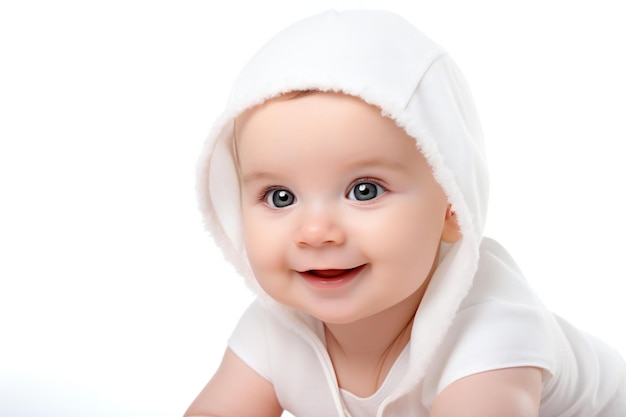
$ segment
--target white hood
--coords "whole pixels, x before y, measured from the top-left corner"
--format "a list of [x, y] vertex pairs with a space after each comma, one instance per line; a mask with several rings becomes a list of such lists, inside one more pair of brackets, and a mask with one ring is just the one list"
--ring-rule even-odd
[[439, 264], [417, 314], [413, 329], [409, 375], [415, 383], [421, 379], [433, 353], [446, 333], [462, 300], [471, 286], [478, 263], [478, 255], [485, 222], [488, 192], [488, 177], [480, 127], [471, 95], [461, 74], [444, 50], [399, 16], [388, 12], [368, 11], [335, 12], [331, 11], [301, 21], [279, 33], [252, 58], [239, 75], [225, 109], [214, 125], [200, 160], [198, 189], [202, 211], [208, 228], [227, 258], [247, 280], [265, 306], [284, 319], [285, 323], [307, 338], [311, 337], [311, 318], [282, 306], [267, 296], [254, 279], [246, 257], [241, 223], [238, 178], [233, 156], [233, 120], [245, 110], [286, 92], [297, 90], [339, 91], [359, 98], [380, 108], [383, 115], [391, 118], [412, 137], [431, 165], [436, 179], [441, 185], [457, 215], [463, 238], [443, 251]]

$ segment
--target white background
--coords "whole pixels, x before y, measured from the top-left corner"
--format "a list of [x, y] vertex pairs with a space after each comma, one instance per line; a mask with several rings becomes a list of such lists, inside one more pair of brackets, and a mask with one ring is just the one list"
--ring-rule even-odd
[[605, 0], [569, 1], [318, 1], [14, 1], [0, 0], [0, 416], [179, 416], [215, 370], [229, 334], [251, 296], [214, 247], [203, 229], [195, 200], [195, 168], [197, 155], [240, 67], [267, 38], [292, 21], [329, 8], [385, 8], [399, 12], [448, 49], [466, 75], [475, 94], [484, 127], [492, 175], [492, 196], [488, 234], [500, 240], [512, 253], [547, 306], [582, 328], [602, 337], [626, 355], [624, 282], [626, 145], [626, 2]]

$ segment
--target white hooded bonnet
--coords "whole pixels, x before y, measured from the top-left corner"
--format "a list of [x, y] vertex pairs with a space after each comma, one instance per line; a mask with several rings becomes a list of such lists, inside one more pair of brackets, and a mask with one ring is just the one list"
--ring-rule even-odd
[[471, 286], [478, 263], [478, 255], [485, 222], [488, 192], [488, 178], [479, 123], [471, 95], [461, 74], [446, 52], [402, 18], [392, 13], [377, 11], [330, 11], [301, 21], [283, 30], [258, 51], [239, 74], [225, 109], [214, 125], [200, 159], [198, 189], [201, 208], [207, 227], [226, 257], [247, 280], [265, 307], [276, 313], [289, 326], [306, 337], [312, 319], [281, 305], [269, 297], [255, 281], [245, 253], [239, 199], [239, 185], [233, 150], [233, 130], [235, 118], [246, 110], [284, 93], [299, 90], [335, 91], [355, 96], [381, 109], [382, 114], [392, 119], [412, 137], [433, 169], [434, 176], [443, 189], [456, 213], [463, 238], [444, 251], [414, 321], [411, 344], [420, 344], [410, 350], [420, 352], [420, 358], [411, 358], [412, 376], [419, 378], [450, 325], [461, 302]]

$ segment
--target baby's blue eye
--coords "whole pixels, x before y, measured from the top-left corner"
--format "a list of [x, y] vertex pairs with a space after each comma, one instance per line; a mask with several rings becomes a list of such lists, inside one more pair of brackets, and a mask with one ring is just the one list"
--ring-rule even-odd
[[352, 200], [361, 201], [366, 201], [371, 200], [382, 195], [385, 191], [385, 189], [379, 185], [373, 182], [359, 182], [353, 186], [350, 190], [348, 194], [348, 198]]
[[270, 207], [277, 208], [283, 208], [291, 205], [295, 202], [295, 198], [294, 194], [287, 190], [283, 189], [277, 189], [268, 191], [265, 197], [265, 201]]

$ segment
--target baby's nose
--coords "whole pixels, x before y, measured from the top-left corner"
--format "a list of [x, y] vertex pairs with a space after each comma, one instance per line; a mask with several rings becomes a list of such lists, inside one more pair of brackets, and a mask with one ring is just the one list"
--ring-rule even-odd
[[297, 246], [304, 247], [319, 247], [329, 245], [340, 245], [344, 243], [346, 238], [345, 233], [336, 220], [327, 214], [323, 213], [317, 213], [304, 218], [295, 234], [294, 240]]

